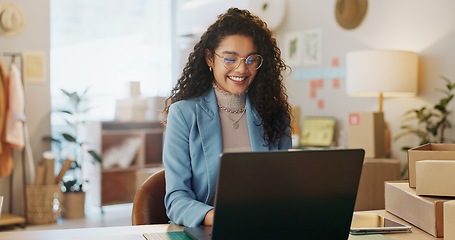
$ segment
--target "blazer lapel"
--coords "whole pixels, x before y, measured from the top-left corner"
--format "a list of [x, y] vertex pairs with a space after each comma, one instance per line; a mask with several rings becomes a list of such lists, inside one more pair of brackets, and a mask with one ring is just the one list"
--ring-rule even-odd
[[[216, 171], [208, 172], [211, 177], [208, 178], [208, 180], [212, 179], [216, 179], [217, 172], [219, 163], [219, 156], [222, 151], [222, 144], [221, 127], [216, 100], [215, 94], [213, 89], [208, 91], [206, 95], [201, 97], [198, 104], [196, 106], [196, 111], [197, 125], [200, 133], [200, 137], [202, 145], [203, 156], [205, 157], [205, 161], [207, 165], [207, 169], [216, 169]], [[212, 182], [209, 182], [209, 188], [211, 189], [210, 193], [215, 191], [216, 183]], [[216, 156], [217, 160], [212, 158]]]
[[[218, 112], [214, 90], [210, 90], [205, 96], [201, 97], [199, 102], [197, 106], [197, 121], [199, 130], [201, 134], [201, 139], [204, 152], [213, 153], [213, 151], [221, 153], [222, 149], [222, 144], [221, 127], [220, 120]], [[205, 156], [210, 156], [210, 153]]]

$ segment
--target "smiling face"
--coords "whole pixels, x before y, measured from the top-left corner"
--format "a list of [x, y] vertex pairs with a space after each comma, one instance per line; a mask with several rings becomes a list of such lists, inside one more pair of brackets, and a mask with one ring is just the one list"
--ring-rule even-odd
[[223, 39], [215, 50], [215, 54], [212, 55], [208, 49], [205, 54], [208, 66], [212, 68], [215, 80], [217, 84], [222, 90], [235, 94], [240, 94], [246, 91], [256, 75], [257, 69], [252, 70], [247, 67], [244, 59], [240, 59], [240, 65], [236, 68], [232, 70], [227, 70], [223, 63], [224, 59], [222, 58], [228, 54], [232, 54], [242, 58], [246, 58], [251, 55], [257, 54], [257, 49], [251, 37], [240, 35], [230, 35]]

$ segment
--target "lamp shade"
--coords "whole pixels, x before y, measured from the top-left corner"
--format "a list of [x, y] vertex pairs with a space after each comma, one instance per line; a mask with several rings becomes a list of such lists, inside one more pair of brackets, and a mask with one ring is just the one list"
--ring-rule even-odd
[[377, 97], [381, 94], [385, 97], [392, 97], [413, 96], [417, 95], [418, 56], [416, 53], [403, 51], [387, 50], [361, 50], [361, 51], [348, 52], [346, 66], [346, 83], [347, 93], [351, 96]]

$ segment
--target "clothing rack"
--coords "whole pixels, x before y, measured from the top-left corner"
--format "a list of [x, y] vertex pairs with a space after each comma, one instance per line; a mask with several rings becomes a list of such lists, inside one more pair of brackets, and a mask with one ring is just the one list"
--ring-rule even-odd
[[9, 56], [13, 58], [12, 61], [16, 59], [15, 58], [16, 56], [21, 57], [22, 57], [22, 53], [18, 52], [4, 52], [3, 51], [2, 56]]
[[[22, 86], [24, 86], [24, 80], [23, 75], [24, 71], [23, 64], [23, 54], [20, 52], [0, 52], [0, 56], [3, 57], [10, 57], [11, 59], [10, 64], [14, 62], [17, 66], [16, 61], [16, 59], [19, 58], [19, 70], [20, 68]], [[22, 205], [23, 203], [22, 209], [24, 209], [23, 216], [25, 217], [27, 209], [25, 193], [26, 180], [25, 161], [25, 147], [21, 151], [21, 157], [22, 183], [23, 187], [22, 192], [22, 200], [23, 198]], [[10, 176], [10, 180], [9, 181], [10, 187], [9, 192], [10, 190], [9, 205], [9, 212], [12, 213], [13, 199], [13, 181], [14, 169], [13, 172]]]

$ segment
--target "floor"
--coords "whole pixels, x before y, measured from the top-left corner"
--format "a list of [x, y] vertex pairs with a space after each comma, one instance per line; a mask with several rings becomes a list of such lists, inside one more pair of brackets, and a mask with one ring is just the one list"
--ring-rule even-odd
[[103, 206], [103, 214], [100, 208], [86, 209], [85, 218], [68, 220], [60, 218], [55, 224], [35, 225], [26, 225], [25, 227], [17, 226], [12, 226], [0, 227], [0, 231], [24, 231], [47, 230], [61, 229], [80, 228], [96, 227], [119, 226], [127, 226], [131, 225], [131, 221], [132, 204], [123, 204], [107, 206]]

